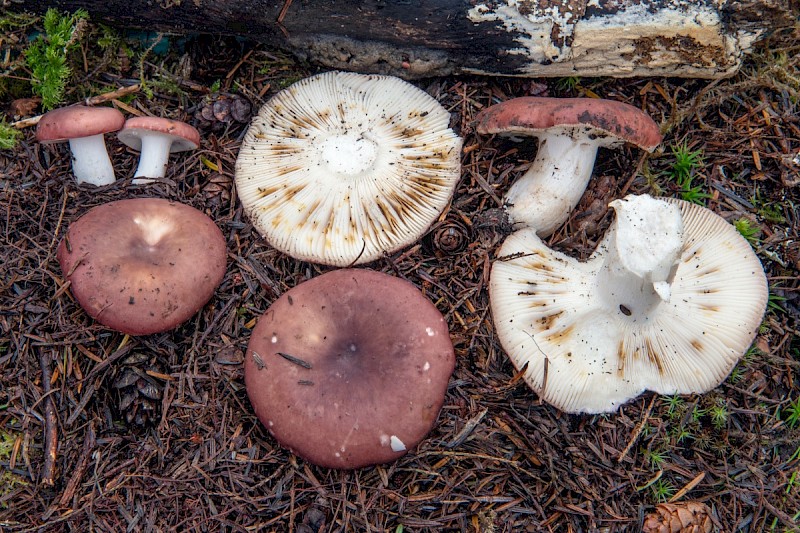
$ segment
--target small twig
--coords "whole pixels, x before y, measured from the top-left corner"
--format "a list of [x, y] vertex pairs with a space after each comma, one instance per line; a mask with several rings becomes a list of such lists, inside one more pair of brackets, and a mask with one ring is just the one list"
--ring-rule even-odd
[[28, 127], [35, 126], [41, 119], [42, 115], [32, 117], [13, 122], [9, 125], [17, 129], [23, 129]]
[[[140, 84], [136, 84], [129, 86], [106, 93], [91, 97], [85, 99], [83, 105], [92, 106], [96, 105], [120, 98], [121, 97], [138, 92], [141, 88]], [[13, 122], [9, 125], [17, 129], [22, 129], [37, 125], [43, 115], [40, 115]]]
[[253, 351], [252, 354], [252, 358], [256, 366], [257, 370], [261, 370], [265, 368], [266, 366], [261, 357], [257, 352]]
[[292, 0], [284, 0], [284, 3], [278, 15], [276, 22], [280, 24], [282, 24], [283, 21], [292, 3]]
[[127, 342], [128, 336], [126, 336], [115, 351], [100, 363], [93, 367], [92, 369], [84, 379], [84, 381], [89, 381], [96, 375], [117, 360], [126, 355], [131, 351], [132, 345]]
[[311, 363], [308, 362], [286, 353], [280, 352], [276, 352], [276, 354], [282, 357], [288, 361], [292, 363], [307, 369], [311, 369], [312, 367]]
[[285, 26], [283, 25], [283, 21], [292, 3], [292, 0], [285, 0], [276, 20], [276, 23], [278, 27], [287, 39], [290, 37], [289, 33]]
[[41, 483], [51, 486], [54, 485], [54, 475], [58, 445], [58, 440], [57, 429], [58, 429], [56, 408], [53, 400], [50, 395], [52, 374], [50, 368], [50, 362], [46, 354], [46, 350], [40, 350], [39, 355], [39, 361], [42, 373], [42, 385], [44, 400], [43, 406], [44, 410], [44, 420], [45, 424], [44, 433], [44, 460], [41, 475]]
[[668, 503], [674, 503], [679, 500], [695, 487], [703, 480], [705, 476], [705, 472], [701, 472], [681, 489], [671, 498], [668, 501]]
[[366, 244], [366, 240], [362, 238], [362, 246], [361, 250], [357, 256], [356, 257], [346, 268], [352, 268], [362, 256], [365, 250]]
[[95, 447], [96, 442], [93, 424], [90, 422], [87, 428], [82, 447], [81, 455], [73, 472], [59, 501], [61, 506], [66, 506], [71, 501], [87, 467], [90, 456]]
[[479, 413], [466, 422], [462, 429], [450, 442], [446, 444], [446, 448], [453, 448], [458, 446], [463, 443], [466, 439], [480, 423], [489, 410], [485, 406]]
[[71, 426], [80, 415], [92, 397], [96, 389], [100, 382], [99, 378], [96, 386], [95, 382], [91, 382], [85, 387], [83, 395], [72, 413], [67, 420], [65, 424], [66, 427]]
[[636, 443], [648, 420], [653, 408], [656, 397], [654, 394], [641, 420], [634, 430], [629, 442], [623, 451], [622, 451], [617, 459], [617, 463], [621, 463], [625, 458], [634, 444]]
[[105, 93], [91, 97], [85, 99], [84, 103], [88, 106], [92, 106], [118, 99], [125, 96], [139, 92], [141, 88], [141, 84], [132, 84], [134, 85], [127, 86], [111, 92]]

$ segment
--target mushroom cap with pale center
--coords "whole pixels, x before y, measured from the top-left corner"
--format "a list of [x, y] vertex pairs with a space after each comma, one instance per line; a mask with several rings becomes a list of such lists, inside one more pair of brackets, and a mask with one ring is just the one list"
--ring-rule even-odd
[[[583, 263], [548, 248], [532, 229], [519, 230], [506, 239], [492, 268], [490, 287], [491, 307], [499, 340], [515, 367], [523, 370], [526, 382], [542, 398], [565, 412], [608, 413], [648, 389], [663, 394], [703, 393], [721, 384], [753, 341], [765, 311], [768, 293], [764, 269], [747, 241], [729, 223], [706, 208], [680, 200], [665, 199], [671, 205], [679, 206], [683, 225], [683, 243], [676, 249], [677, 263], [663, 277], [669, 280], [668, 292], [663, 290], [663, 282], [657, 281], [642, 293], [639, 289], [648, 285], [632, 283], [626, 292], [623, 285], [606, 285], [604, 258], [614, 246], [623, 255], [626, 248], [615, 241], [616, 227], [611, 228], [588, 261]], [[627, 256], [622, 259], [633, 271], [647, 263], [648, 258]]]
[[133, 335], [144, 335], [173, 329], [191, 317], [210, 299], [225, 274], [227, 249], [225, 240], [220, 230], [207, 215], [190, 206], [157, 198], [142, 198], [117, 201], [95, 207], [71, 224], [57, 251], [57, 258], [78, 303], [94, 319], [112, 329]]
[[347, 469], [393, 461], [419, 443], [431, 429], [443, 404], [449, 378], [455, 367], [454, 351], [443, 316], [427, 298], [409, 282], [373, 270], [343, 269], [327, 273], [300, 284], [285, 293], [262, 315], [252, 333], [245, 361], [245, 381], [248, 395], [258, 418], [275, 438], [294, 453], [317, 465]]
[[274, 247], [298, 259], [339, 266], [365, 263], [413, 243], [423, 234], [449, 202], [460, 175], [461, 140], [449, 127], [450, 114], [431, 96], [401, 79], [385, 76], [330, 72], [304, 79], [277, 94], [261, 108], [246, 134], [236, 162], [236, 191], [255, 227]]

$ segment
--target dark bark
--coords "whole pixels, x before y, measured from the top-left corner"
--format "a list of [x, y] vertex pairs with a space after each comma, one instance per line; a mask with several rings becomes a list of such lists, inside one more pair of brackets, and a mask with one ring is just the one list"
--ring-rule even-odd
[[605, 75], [675, 75], [713, 78], [732, 74], [752, 42], [779, 28], [790, 26], [796, 21], [798, 0], [730, 0], [719, 7], [713, 0], [610, 0], [594, 2], [587, 0], [502, 0], [484, 4], [463, 0], [365, 0], [361, 1], [305, 0], [270, 2], [259, 0], [27, 0], [12, 0], [12, 6], [40, 12], [52, 6], [66, 11], [85, 7], [93, 18], [122, 27], [154, 29], [161, 31], [231, 34], [285, 47], [304, 57], [330, 67], [357, 71], [390, 73], [410, 77], [469, 72], [526, 76]]

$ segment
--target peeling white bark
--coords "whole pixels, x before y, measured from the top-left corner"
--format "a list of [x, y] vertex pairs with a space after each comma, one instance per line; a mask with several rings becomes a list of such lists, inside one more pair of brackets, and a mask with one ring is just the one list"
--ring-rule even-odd
[[[567, 2], [539, 2], [527, 0], [503, 0], [489, 4], [480, 4], [469, 10], [468, 17], [475, 23], [493, 22], [501, 24], [519, 46], [506, 50], [509, 55], [525, 57], [527, 62], [520, 75], [537, 76], [570, 76], [574, 75], [643, 76], [661, 75], [712, 78], [733, 75], [740, 65], [742, 55], [760, 35], [741, 30], [732, 32], [725, 26], [720, 8], [726, 3], [678, 0], [618, 1], [587, 0]], [[464, 69], [474, 73], [493, 74], [487, 71]]]

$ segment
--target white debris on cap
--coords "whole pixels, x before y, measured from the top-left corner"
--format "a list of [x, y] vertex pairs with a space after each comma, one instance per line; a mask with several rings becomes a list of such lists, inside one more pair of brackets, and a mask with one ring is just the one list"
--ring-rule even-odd
[[[730, 224], [704, 207], [671, 198], [668, 202], [681, 210], [683, 245], [674, 253], [675, 265], [665, 277], [661, 266], [655, 265], [644, 274], [622, 275], [617, 251], [631, 244], [615, 242], [620, 238], [616, 221], [590, 259], [584, 263], [547, 248], [533, 229], [520, 230], [507, 238], [493, 267], [490, 286], [491, 306], [499, 339], [516, 368], [525, 370], [525, 380], [544, 400], [565, 411], [591, 413], [610, 412], [647, 389], [663, 394], [704, 393], [722, 382], [753, 341], [764, 313], [768, 293], [763, 267], [745, 239]], [[670, 285], [666, 300], [656, 284], [662, 281]], [[614, 208], [621, 212], [636, 205], [615, 201]], [[670, 253], [663, 253], [664, 265], [674, 262]]]
[[395, 435], [390, 436], [390, 444], [392, 451], [397, 452], [405, 451], [406, 447], [402, 440]]
[[416, 241], [446, 206], [459, 179], [461, 139], [448, 127], [450, 114], [428, 94], [400, 79], [386, 76], [331, 72], [304, 79], [277, 94], [261, 109], [244, 138], [236, 166], [236, 189], [247, 213], [260, 233], [276, 248], [298, 259], [340, 266], [368, 262]]

